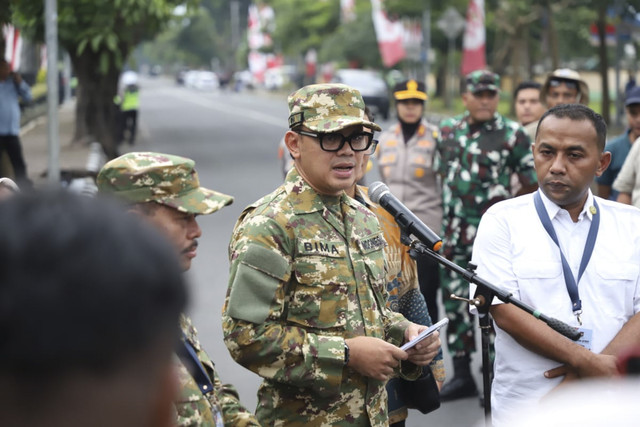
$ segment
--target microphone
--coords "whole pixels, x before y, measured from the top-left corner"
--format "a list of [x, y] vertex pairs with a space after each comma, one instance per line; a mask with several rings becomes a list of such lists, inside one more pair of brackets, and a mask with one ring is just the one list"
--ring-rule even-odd
[[442, 247], [442, 239], [426, 225], [390, 192], [389, 188], [382, 182], [376, 181], [369, 186], [369, 196], [371, 200], [381, 206], [394, 217], [395, 221], [408, 233], [413, 235], [430, 249], [437, 251]]

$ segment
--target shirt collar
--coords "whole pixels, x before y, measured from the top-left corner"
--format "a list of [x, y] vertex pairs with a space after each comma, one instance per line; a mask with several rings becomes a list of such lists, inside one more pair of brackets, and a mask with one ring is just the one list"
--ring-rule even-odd
[[293, 167], [288, 173], [285, 179], [284, 188], [293, 209], [296, 214], [310, 213], [324, 210], [327, 206], [327, 201], [335, 202], [336, 204], [345, 203], [356, 209], [359, 204], [357, 201], [348, 197], [344, 191], [339, 196], [333, 196], [321, 195], [308, 184], [297, 171], [296, 167]]
[[[553, 220], [557, 215], [563, 208], [562, 208], [552, 201], [545, 195], [543, 191], [539, 189], [540, 195], [546, 210], [548, 214], [550, 219]], [[588, 189], [588, 195], [582, 210], [578, 216], [579, 219], [585, 215], [590, 220], [592, 220], [593, 214], [592, 207], [594, 207], [594, 197], [590, 189]]]

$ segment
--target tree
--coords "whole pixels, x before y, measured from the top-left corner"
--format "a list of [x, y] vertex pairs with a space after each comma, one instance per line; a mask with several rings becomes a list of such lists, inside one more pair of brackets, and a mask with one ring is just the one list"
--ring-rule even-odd
[[[174, 7], [186, 2], [182, 0], [102, 0], [58, 0], [58, 33], [60, 46], [69, 53], [78, 82], [75, 139], [81, 142], [93, 137], [101, 143], [107, 156], [111, 158], [116, 156], [117, 111], [114, 105], [114, 99], [118, 89], [118, 80], [125, 62], [132, 50], [137, 44], [158, 34], [172, 18]], [[44, 41], [44, 2], [40, 0], [12, 0], [14, 9], [14, 21], [35, 40]], [[199, 0], [187, 0], [188, 6], [192, 6]]]
[[340, 2], [336, 0], [316, 1], [281, 0], [271, 0], [267, 2], [274, 9], [276, 22], [273, 36], [275, 48], [288, 55], [302, 57], [309, 49], [321, 49], [325, 38], [336, 31], [340, 22]]

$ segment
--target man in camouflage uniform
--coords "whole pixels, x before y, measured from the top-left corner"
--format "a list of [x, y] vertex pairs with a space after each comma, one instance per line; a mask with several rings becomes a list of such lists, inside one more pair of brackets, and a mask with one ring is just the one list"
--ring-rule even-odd
[[[521, 185], [520, 194], [534, 191], [537, 187], [530, 139], [521, 126], [497, 113], [500, 79], [498, 75], [489, 71], [479, 70], [466, 75], [466, 90], [463, 94], [463, 101], [467, 111], [461, 115], [441, 122], [434, 167], [442, 177], [443, 191], [443, 221], [442, 236], [444, 236], [443, 255], [458, 265], [466, 267], [471, 258], [473, 242], [481, 216], [489, 207], [497, 202], [511, 197], [511, 175], [516, 174]], [[476, 395], [477, 389], [470, 372], [470, 354], [475, 351], [474, 327], [467, 303], [449, 299], [451, 293], [468, 298], [468, 283], [456, 273], [441, 269], [441, 282], [445, 310], [450, 321], [447, 331], [448, 349], [453, 354], [454, 368], [454, 377], [443, 387], [441, 395], [443, 400], [450, 400]]]
[[223, 329], [227, 346], [236, 361], [264, 378], [258, 393], [257, 419], [264, 425], [275, 426], [384, 426], [388, 425], [386, 381], [397, 373], [412, 380], [436, 356], [440, 340], [435, 334], [407, 352], [397, 347], [427, 327], [406, 321], [403, 316], [386, 308], [385, 242], [375, 214], [343, 192], [355, 184], [366, 151], [371, 147], [372, 135], [363, 131], [363, 127], [380, 130], [378, 125], [364, 119], [364, 103], [358, 91], [342, 84], [308, 85], [289, 96], [289, 131], [284, 135], [287, 148], [294, 158], [294, 167], [279, 188], [248, 207], [238, 220], [230, 242], [230, 271], [229, 288], [223, 311]]
[[[131, 152], [106, 163], [97, 177], [97, 184], [100, 192], [110, 194], [130, 205], [129, 209], [153, 225], [172, 242], [180, 257], [181, 266], [185, 272], [190, 268], [192, 259], [196, 256], [197, 240], [202, 234], [195, 217], [215, 212], [233, 201], [231, 197], [200, 186], [193, 160], [173, 155], [149, 152]], [[177, 350], [176, 362], [180, 387], [179, 399], [175, 403], [178, 426], [259, 426], [253, 415], [240, 404], [238, 394], [233, 386], [222, 384], [212, 361], [199, 343], [196, 330], [187, 316], [182, 314], [180, 324], [184, 338]]]

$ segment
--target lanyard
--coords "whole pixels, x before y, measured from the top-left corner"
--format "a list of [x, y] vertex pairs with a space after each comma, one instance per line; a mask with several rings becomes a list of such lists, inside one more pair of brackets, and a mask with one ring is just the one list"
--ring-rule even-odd
[[538, 190], [534, 195], [534, 202], [537, 213], [547, 233], [558, 247], [561, 257], [563, 272], [567, 290], [571, 299], [573, 311], [577, 318], [579, 323], [582, 324], [580, 317], [582, 310], [581, 302], [577, 285], [592, 255], [599, 227], [600, 218], [598, 206], [594, 198], [595, 211], [592, 211], [592, 219], [580, 265], [577, 281], [574, 277], [570, 267], [563, 253], [553, 226], [544, 205]]
[[209, 377], [199, 359], [194, 348], [184, 335], [176, 352], [183, 363], [187, 368], [203, 394], [205, 395], [213, 391], [213, 385]]

